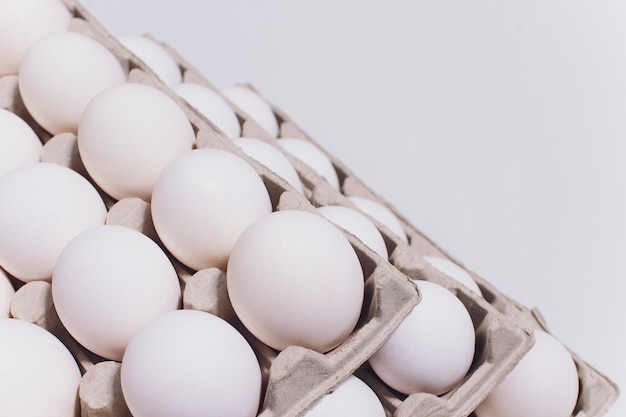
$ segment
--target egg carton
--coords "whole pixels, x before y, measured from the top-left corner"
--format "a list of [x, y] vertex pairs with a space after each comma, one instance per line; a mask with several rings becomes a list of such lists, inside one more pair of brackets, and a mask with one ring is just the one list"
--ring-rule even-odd
[[[529, 308], [503, 293], [486, 280], [467, 268], [460, 262], [427, 237], [398, 212], [390, 203], [369, 188], [344, 165], [322, 148], [281, 110], [271, 105], [279, 122], [281, 135], [305, 139], [311, 142], [326, 153], [336, 170], [341, 184], [341, 193], [335, 190], [325, 182], [320, 180], [317, 186], [313, 188], [310, 199], [318, 206], [336, 204], [357, 208], [344, 197], [357, 196], [372, 199], [388, 208], [400, 221], [408, 239], [408, 243], [394, 233], [387, 227], [370, 216], [383, 236], [389, 248], [391, 263], [412, 279], [421, 279], [435, 282], [450, 289], [460, 288], [463, 293], [469, 291], [465, 286], [439, 271], [423, 258], [428, 255], [438, 256], [451, 260], [470, 274], [481, 290], [483, 300], [492, 308], [521, 327], [527, 329], [540, 328], [547, 331], [547, 327], [537, 309]], [[573, 417], [600, 417], [606, 413], [619, 396], [619, 388], [613, 381], [584, 361], [569, 349], [578, 369], [581, 390]], [[394, 417], [419, 415], [416, 408], [408, 412], [404, 410], [405, 405], [397, 400], [403, 396], [375, 384], [379, 392], [384, 392], [385, 401], [394, 412]], [[429, 411], [422, 415], [434, 415]], [[453, 413], [440, 415], [458, 415]]]
[[[474, 380], [475, 384], [474, 388], [481, 388], [481, 394], [472, 397], [469, 387], [473, 384], [468, 384], [470, 377], [462, 386], [468, 391], [464, 393], [462, 389], [457, 389], [456, 392], [449, 394], [445, 401], [441, 401], [432, 399], [436, 404], [438, 402], [446, 404], [436, 409], [444, 413], [450, 411], [450, 404], [455, 404], [457, 407], [457, 412], [462, 414], [439, 414], [442, 415], [466, 415], [459, 406], [471, 407], [471, 402], [463, 401], [472, 398], [474, 402], [481, 398], [492, 388], [494, 383], [501, 379], [521, 357], [525, 351], [529, 348], [532, 342], [527, 334], [522, 338], [523, 342], [516, 346], [519, 352], [515, 355], [504, 356], [511, 362], [504, 365], [499, 358], [491, 355], [492, 362], [486, 361], [480, 365], [489, 364], [491, 370], [499, 365], [501, 365], [500, 372], [492, 371], [492, 379], [479, 380]], [[399, 266], [408, 276], [415, 277], [415, 270], [420, 272], [416, 275], [421, 278], [435, 281], [440, 283], [443, 282], [449, 287], [455, 290], [460, 299], [466, 299], [465, 305], [472, 304], [475, 300], [467, 301], [467, 297], [472, 298], [463, 287], [455, 284], [451, 280], [434, 270], [429, 270], [429, 266], [423, 263], [423, 260], [419, 256], [414, 258], [412, 250], [404, 250], [401, 245], [395, 245], [395, 239], [392, 238], [390, 232], [381, 225], [379, 227], [384, 233], [388, 245], [394, 247], [394, 254], [392, 258], [394, 265]], [[128, 63], [129, 69], [134, 68], [139, 68], [148, 73], [151, 78], [154, 78], [154, 74], [139, 60], [131, 55], [112, 39], [104, 30], [78, 3], [71, 1], [66, 1], [69, 7], [77, 18], [73, 24], [74, 31], [75, 30], [90, 34], [95, 37], [103, 40], [117, 56]], [[77, 170], [81, 169], [79, 157], [77, 160], [77, 150], [74, 136], [65, 134], [52, 138], [48, 138], [45, 148], [47, 160], [58, 161], [60, 157], [66, 158], [64, 164], [68, 164], [73, 166]], [[210, 121], [205, 119], [196, 113], [192, 111], [187, 113], [198, 131], [198, 147], [209, 146], [223, 147], [237, 154], [237, 150], [228, 145], [228, 141]], [[490, 286], [488, 282], [478, 279], [477, 280], [490, 304], [496, 307], [497, 310], [506, 313], [513, 306], [513, 311], [524, 311], [514, 301], [502, 295]], [[324, 182], [318, 177], [307, 167], [300, 163], [299, 172], [308, 191], [307, 201], [312, 201], [321, 202], [320, 195], [323, 195], [323, 186], [318, 186]], [[359, 193], [363, 193], [369, 196], [370, 192], [367, 188], [364, 188], [360, 181], [355, 177], [337, 161], [333, 159], [333, 162], [342, 180], [344, 193], [348, 190], [347, 196], [350, 192]], [[244, 135], [272, 141], [268, 134], [264, 133], [263, 129], [259, 126], [239, 109], [238, 115], [242, 124]], [[444, 253], [418, 231], [411, 235], [412, 225], [408, 233], [410, 237], [410, 249], [414, 249], [421, 246]], [[284, 182], [272, 177], [271, 173], [264, 172], [262, 167], [254, 166], [263, 174], [266, 185], [274, 186], [274, 200], [283, 192], [289, 188]], [[282, 121], [281, 126], [281, 132], [283, 132], [283, 136], [300, 137], [307, 136], [277, 110], [276, 113]], [[133, 204], [130, 202], [115, 202], [109, 199], [108, 205], [111, 209], [110, 214], [117, 208], [119, 214], [121, 206], [125, 206], [126, 214], [134, 214]], [[484, 313], [485, 309], [482, 313], [474, 313], [472, 318], [477, 326], [477, 333], [482, 333], [479, 330], [483, 323], [490, 320], [486, 320], [487, 316], [492, 317], [492, 312]], [[188, 66], [184, 73], [186, 82], [198, 82], [204, 79], [197, 72], [191, 71]], [[178, 269], [184, 284], [188, 282], [196, 282], [193, 274], [180, 265]], [[137, 222], [137, 217], [130, 215], [123, 221], [132, 219], [136, 222], [135, 226], [140, 225], [145, 228], [144, 233], [149, 234], [154, 232], [150, 230], [149, 222]], [[271, 410], [278, 410], [279, 408], [264, 405], [264, 409], [267, 415], [284, 415]], [[267, 357], [272, 359], [265, 362], [268, 364], [276, 362], [270, 353]], [[324, 389], [324, 393], [327, 392], [339, 382], [335, 381], [334, 385]], [[176, 97], [171, 97], [177, 100], [182, 107], [186, 107], [186, 103], [180, 103], [180, 99]], [[409, 409], [409, 406], [397, 406], [396, 409]], [[497, 338], [487, 339], [492, 345], [494, 340], [501, 340]], [[481, 357], [490, 356], [483, 351], [480, 355]], [[409, 404], [412, 400], [404, 400], [402, 404]], [[106, 370], [112, 375], [110, 371], [114, 367], [107, 367]], [[296, 205], [306, 206], [304, 202], [300, 202]], [[481, 373], [475, 369], [472, 375]], [[204, 126], [204, 129], [199, 130], [198, 125]], [[405, 255], [399, 257], [398, 253], [404, 253]], [[283, 361], [292, 363], [292, 359]], [[319, 363], [316, 367], [324, 368]], [[301, 405], [295, 408], [304, 409]], [[268, 379], [271, 372], [267, 371]], [[0, 91], [0, 97], [3, 97], [1, 89]], [[298, 165], [297, 159], [293, 165]], [[480, 310], [480, 308], [474, 307], [474, 310]], [[285, 352], [281, 352], [277, 357], [279, 357]], [[379, 201], [383, 200], [374, 195]], [[161, 84], [159, 87], [166, 90]], [[372, 259], [380, 260], [374, 256]], [[314, 394], [319, 398], [323, 393], [320, 395]], [[303, 393], [298, 392], [298, 397]], [[405, 220], [405, 226], [409, 224]], [[520, 330], [514, 326], [514, 330]], [[1, 79], [0, 86], [3, 86]], [[293, 157], [286, 155], [293, 160]], [[19, 109], [19, 105], [14, 107]], [[255, 161], [250, 162], [255, 165]], [[314, 383], [305, 381], [304, 383]], [[266, 394], [266, 404], [268, 397]], [[398, 251], [399, 246], [402, 250]], [[483, 302], [478, 301], [479, 305]], [[286, 396], [292, 396], [291, 393]], [[185, 69], [184, 65], [180, 66]], [[278, 183], [277, 187], [274, 182]], [[425, 254], [418, 251], [417, 253]], [[507, 338], [503, 337], [502, 341]], [[269, 369], [270, 365], [265, 368]], [[288, 388], [285, 392], [290, 391]], [[279, 394], [276, 398], [280, 398]], [[305, 402], [309, 402], [308, 398]], [[99, 369], [94, 366], [94, 369]], [[305, 369], [306, 367], [298, 369]]]
[[[386, 260], [380, 258], [352, 236], [347, 235], [359, 258], [365, 276], [366, 296], [359, 324], [351, 336], [338, 347], [324, 354], [294, 345], [278, 353], [257, 341], [236, 322], [236, 316], [226, 315], [249, 339], [259, 358], [265, 378], [264, 400], [260, 415], [267, 417], [277, 415], [283, 416], [298, 415], [351, 374], [375, 352], [419, 300], [419, 292], [412, 283]], [[129, 82], [143, 83], [158, 88], [174, 99], [186, 113], [196, 132], [198, 147], [212, 147], [232, 152], [247, 160], [257, 171], [264, 181], [276, 210], [304, 210], [316, 212], [314, 207], [281, 178], [243, 153], [211, 123], [198, 115], [185, 103], [164, 86], [144, 64], [120, 45], [109, 35], [76, 3], [69, 7], [75, 17], [71, 26], [72, 30], [90, 35], [109, 48], [128, 70]], [[14, 317], [38, 323], [59, 335], [73, 351], [85, 373], [81, 388], [81, 401], [84, 416], [117, 415], [124, 398], [119, 396], [118, 384], [119, 372], [116, 365], [92, 355], [70, 338], [55, 316], [49, 286], [29, 283], [21, 287], [17, 293]], [[107, 224], [123, 224], [157, 238], [149, 217], [149, 206], [137, 199], [115, 201], [110, 196], [107, 200], [108, 213]], [[228, 297], [224, 292], [204, 293], [201, 297], [194, 297], [194, 289], [207, 288], [198, 285], [207, 275], [201, 271], [197, 274], [177, 263], [177, 268], [184, 290], [184, 305], [220, 314], [229, 309], [221, 307], [214, 311], [205, 306], [215, 304], [223, 306]], [[70, 167], [86, 174], [78, 155], [76, 137], [72, 134], [61, 134], [47, 138], [41, 160]], [[37, 320], [33, 311], [47, 311], [46, 320]]]

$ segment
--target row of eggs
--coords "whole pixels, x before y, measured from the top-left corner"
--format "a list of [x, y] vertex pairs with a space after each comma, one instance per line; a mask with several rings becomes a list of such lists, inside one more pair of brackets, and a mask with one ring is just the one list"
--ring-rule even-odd
[[[361, 309], [363, 275], [360, 266], [346, 240], [333, 228], [326, 243], [311, 244], [310, 237], [328, 228], [318, 217], [296, 212], [271, 213], [271, 204], [257, 173], [244, 161], [230, 153], [208, 149], [191, 151], [195, 137], [186, 117], [174, 103], [156, 89], [127, 82], [117, 60], [100, 44], [80, 34], [68, 33], [47, 36], [25, 51], [19, 71], [20, 93], [31, 115], [50, 133], [76, 132], [82, 161], [96, 184], [115, 199], [137, 196], [151, 202], [155, 228], [168, 250], [180, 261], [195, 270], [215, 266], [228, 270], [229, 293], [235, 310], [251, 332], [278, 351], [290, 344], [302, 344], [324, 352], [338, 345], [353, 329]], [[119, 322], [111, 321], [109, 332], [101, 331], [111, 317], [111, 301], [137, 303], [138, 293], [148, 296], [148, 285], [172, 290], [150, 298], [164, 303], [152, 311], [177, 310], [180, 297], [177, 276], [159, 247], [123, 228], [101, 226], [107, 211], [91, 184], [59, 168], [38, 163], [7, 173], [0, 181], [0, 193], [5, 201], [22, 201], [23, 205], [3, 204], [0, 221], [4, 221], [4, 245], [0, 254], [0, 265], [23, 281], [52, 278], [55, 305], [64, 324], [81, 343], [102, 356], [122, 360], [137, 329], [129, 335], [120, 330], [129, 323], [130, 312], [117, 311]], [[474, 329], [462, 304], [446, 291], [434, 290], [435, 284], [420, 282], [422, 326], [434, 327], [434, 333], [464, 335], [443, 343], [462, 353], [458, 367], [440, 347], [424, 346], [421, 351], [433, 350], [442, 360], [427, 359], [432, 370], [420, 363], [411, 373], [411, 357], [391, 344], [403, 334], [400, 328], [387, 345], [371, 361], [373, 369], [387, 367], [392, 377], [379, 370], [379, 375], [397, 390], [407, 393], [428, 389], [440, 395], [459, 383], [471, 364], [474, 353]], [[339, 313], [315, 303], [311, 296], [317, 289], [302, 286], [327, 275], [326, 295], [337, 293], [336, 285], [347, 285]], [[175, 76], [172, 89], [201, 112], [204, 106], [198, 97], [210, 95], [205, 87], [181, 84]], [[415, 372], [441, 376], [446, 368], [455, 368], [453, 382], [443, 381], [436, 387], [415, 386]], [[245, 102], [260, 102], [251, 91], [237, 87], [225, 95], [252, 116], [259, 113]], [[344, 208], [322, 208], [320, 212], [361, 238], [355, 229], [336, 219], [357, 219], [358, 211], [346, 216]], [[136, 348], [137, 374], [158, 372], [158, 366], [146, 351]], [[148, 63], [151, 59], [141, 52], [141, 44], [158, 51], [158, 46], [144, 38], [127, 38], [123, 43]], [[35, 244], [56, 242], [59, 247], [38, 252], [52, 260], [43, 273], [45, 261], [34, 261]], [[458, 332], [442, 313], [445, 303], [458, 306]], [[95, 89], [68, 87], [66, 80], [81, 83], [93, 75], [102, 76]], [[306, 320], [328, 315], [324, 324], [295, 321], [292, 308], [303, 307]], [[399, 346], [413, 346], [424, 333], [409, 329]], [[285, 150], [305, 148], [311, 144], [295, 139], [280, 138]], [[54, 225], [32, 225], [38, 209], [54, 219]], [[157, 330], [142, 343], [148, 350], [166, 342], [149, 339], [167, 334]], [[140, 276], [161, 277], [165, 285], [138, 283], [136, 277]], [[5, 252], [28, 258], [23, 264], [29, 273], [19, 272], [19, 260], [6, 260]], [[386, 258], [384, 243], [377, 233], [371, 233], [379, 242], [368, 244]], [[221, 129], [235, 139], [239, 134], [230, 115], [231, 127], [220, 122]], [[143, 409], [126, 398], [136, 415], [165, 415]], [[335, 262], [346, 264], [346, 271], [334, 276], [339, 270], [319, 270]], [[172, 390], [174, 379], [152, 379], [166, 390]], [[134, 381], [135, 390], [146, 390], [145, 374]], [[278, 128], [258, 117], [266, 130], [276, 137]], [[208, 211], [213, 201], [229, 202], [210, 215]], [[239, 216], [242, 209], [245, 226], [225, 224]], [[113, 275], [121, 282], [108, 288], [111, 293], [97, 283], [109, 283]], [[376, 203], [354, 199], [364, 212]], [[246, 138], [234, 140], [260, 147], [265, 143]], [[278, 248], [286, 250], [280, 263], [272, 259]], [[55, 188], [55, 176], [68, 176], [68, 181]], [[218, 178], [229, 185], [207, 184], [206, 178]], [[340, 329], [327, 341], [329, 323]], [[293, 280], [294, 272], [311, 274], [301, 281]], [[352, 305], [346, 323], [337, 317]], [[259, 281], [249, 278], [259, 274], [276, 282]], [[88, 231], [80, 233], [69, 223], [85, 221], [79, 228]], [[82, 59], [73, 62], [66, 53], [74, 51]], [[223, 120], [206, 109], [209, 121]], [[306, 252], [311, 264], [297, 264]], [[111, 345], [101, 349], [88, 338]], [[431, 315], [425, 313], [429, 300], [434, 300]], [[332, 172], [319, 174], [334, 184]], [[309, 162], [309, 157], [292, 150], [300, 160]], [[169, 406], [180, 412], [180, 404], [170, 400]], [[212, 194], [218, 187], [219, 199], [202, 189], [207, 186]], [[168, 404], [154, 402], [164, 414]], [[134, 305], [144, 315], [152, 309]], [[292, 186], [301, 188], [295, 174]], [[105, 248], [112, 250], [110, 257], [104, 258]], [[55, 72], [52, 63], [59, 63], [62, 68]], [[81, 67], [92, 62], [98, 69]], [[208, 254], [204, 248], [219, 245]], [[55, 212], [55, 203], [66, 205]], [[180, 322], [172, 328], [187, 328]], [[81, 98], [69, 94], [79, 90]], [[251, 204], [254, 193], [259, 204]], [[135, 139], [147, 136], [143, 144]], [[121, 268], [114, 273], [106, 267]], [[124, 360], [125, 369], [134, 369]], [[69, 67], [77, 71], [68, 76]], [[403, 232], [394, 225], [390, 229]]]

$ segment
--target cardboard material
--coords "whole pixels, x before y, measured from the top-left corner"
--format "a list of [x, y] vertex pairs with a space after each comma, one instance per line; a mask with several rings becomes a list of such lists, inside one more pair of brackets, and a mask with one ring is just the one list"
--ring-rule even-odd
[[[337, 348], [325, 354], [294, 345], [278, 353], [255, 339], [239, 322], [228, 300], [224, 273], [215, 269], [194, 271], [173, 260], [181, 281], [184, 307], [209, 312], [223, 317], [240, 330], [255, 350], [263, 373], [263, 400], [259, 417], [301, 416], [321, 398], [351, 374], [357, 372], [380, 396], [388, 415], [396, 417], [447, 416], [461, 417], [470, 415], [475, 408], [508, 373], [534, 343], [529, 329], [542, 323], [532, 312], [473, 274], [486, 297], [479, 297], [451, 278], [432, 268], [422, 257], [431, 253], [453, 259], [400, 215], [395, 208], [366, 186], [344, 165], [328, 154], [340, 178], [341, 192], [332, 189], [327, 182], [299, 160], [281, 150], [294, 165], [306, 189], [301, 195], [273, 172], [245, 154], [209, 120], [200, 114], [163, 84], [151, 69], [118, 42], [75, 0], [63, 0], [74, 17], [70, 29], [89, 35], [109, 48], [128, 72], [129, 81], [151, 85], [169, 95], [185, 112], [196, 132], [196, 148], [212, 147], [235, 153], [250, 163], [262, 178], [269, 192], [274, 210], [304, 210], [317, 213], [316, 207], [328, 204], [352, 205], [346, 197], [356, 195], [372, 198], [390, 208], [401, 220], [410, 243], [405, 243], [384, 226], [373, 220], [384, 237], [391, 254], [389, 259], [380, 258], [349, 232], [344, 232], [358, 255], [366, 278], [366, 295], [359, 324], [351, 336]], [[404, 396], [386, 387], [368, 367], [367, 360], [384, 342], [419, 300], [419, 291], [410, 279], [424, 279], [444, 285], [459, 298], [470, 312], [477, 336], [476, 355], [471, 369], [461, 385], [442, 396], [420, 393]], [[33, 322], [50, 329], [68, 346], [85, 372], [80, 391], [83, 417], [125, 416], [127, 412], [119, 386], [119, 364], [96, 357], [75, 342], [60, 323], [53, 306], [49, 283], [27, 283], [16, 293], [11, 311], [14, 317]], [[578, 366], [582, 389], [575, 417], [601, 416], [618, 396], [617, 386], [573, 354]], [[115, 200], [103, 194], [109, 209], [107, 224], [122, 224], [146, 234], [158, 242], [150, 216], [149, 204], [138, 199]], [[64, 134], [53, 137], [38, 128], [46, 145], [41, 159], [85, 172], [80, 161], [75, 136]], [[0, 105], [24, 114], [25, 110], [20, 102], [16, 79], [3, 76], [0, 80]], [[242, 111], [233, 106], [243, 128], [243, 135], [259, 138], [276, 145], [276, 141]], [[317, 144], [279, 109], [274, 106], [282, 136], [299, 137]], [[170, 48], [170, 52], [181, 68], [185, 81], [199, 83], [220, 92]], [[30, 118], [31, 126], [38, 127]]]
[[121, 367], [120, 363], [113, 361], [103, 361], [92, 366], [82, 377], [79, 387], [79, 395], [81, 411], [81, 417], [132, 417], [125, 402], [121, 389], [120, 373]]

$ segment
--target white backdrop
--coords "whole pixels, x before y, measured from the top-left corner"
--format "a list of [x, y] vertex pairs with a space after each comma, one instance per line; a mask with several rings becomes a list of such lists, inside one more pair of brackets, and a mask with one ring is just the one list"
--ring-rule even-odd
[[[579, 355], [626, 388], [626, 332], [622, 321], [626, 318], [625, 292], [626, 260], [626, 1], [536, 0], [522, 2], [438, 0], [368, 2], [345, 0], [236, 2], [231, 0], [196, 1], [83, 0], [83, 4], [115, 35], [149, 34], [173, 46], [219, 88], [247, 81], [288, 114], [312, 136], [437, 243], [504, 292], [523, 303], [540, 309], [554, 334]], [[626, 401], [621, 398], [609, 413], [610, 417], [626, 415]]]

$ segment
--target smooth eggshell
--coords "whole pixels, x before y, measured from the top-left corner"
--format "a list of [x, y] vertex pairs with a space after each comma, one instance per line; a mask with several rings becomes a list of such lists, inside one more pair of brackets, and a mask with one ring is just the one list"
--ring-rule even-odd
[[152, 69], [162, 82], [169, 86], [173, 86], [182, 82], [182, 76], [180, 68], [176, 62], [162, 46], [153, 40], [143, 36], [123, 36], [118, 38], [119, 42], [141, 60], [151, 69]]
[[464, 305], [448, 290], [434, 283], [420, 280], [414, 280], [421, 293], [421, 300], [405, 318], [379, 350], [369, 358], [369, 362], [373, 370], [387, 385], [404, 394], [423, 392], [440, 395], [460, 384], [472, 364], [475, 350], [475, 335], [472, 320]]
[[234, 140], [235, 144], [241, 148], [247, 155], [263, 164], [294, 187], [298, 192], [303, 193], [303, 185], [295, 169], [287, 157], [275, 147], [266, 142], [259, 139], [242, 137]]
[[15, 417], [31, 417], [35, 416], [58, 417], [76, 417], [80, 415], [79, 409], [78, 392], [81, 374], [77, 364], [70, 352], [55, 336], [37, 325], [12, 318], [1, 318], [0, 323], [0, 382], [0, 415]]
[[198, 84], [186, 83], [182, 83], [172, 87], [173, 91], [185, 100], [190, 105], [203, 115], [225, 134], [232, 139], [237, 138], [241, 135], [241, 127], [238, 119], [234, 111], [225, 99], [217, 93], [209, 88]]
[[431, 265], [438, 270], [466, 286], [477, 294], [482, 295], [480, 288], [468, 272], [455, 263], [445, 258], [434, 256], [424, 256], [423, 258]]
[[107, 89], [93, 99], [86, 108], [78, 129], [78, 147], [80, 155], [86, 169], [95, 182], [108, 194], [116, 199], [138, 197], [149, 203], [155, 182], [163, 169], [175, 158], [191, 150], [195, 139], [194, 131], [187, 117], [174, 100], [158, 89], [141, 84], [127, 83]]
[[384, 258], [388, 258], [388, 252], [383, 237], [379, 231], [371, 221], [371, 220], [361, 213], [351, 208], [342, 206], [323, 206], [318, 208], [326, 218], [354, 235], [359, 239], [367, 246], [374, 251], [380, 256]]
[[20, 65], [18, 83], [21, 96], [27, 109], [32, 116], [44, 129], [53, 134], [68, 132], [76, 133], [79, 121], [88, 103], [99, 93], [107, 88], [126, 82], [126, 76], [120, 64], [112, 53], [101, 44], [88, 36], [73, 32], [63, 32], [44, 36], [33, 44], [25, 53]]
[[272, 211], [271, 200], [262, 180], [250, 164], [240, 157], [232, 153], [216, 149], [196, 149], [181, 156], [172, 162], [159, 177], [152, 196], [151, 209], [154, 226], [162, 242], [177, 259], [194, 270], [216, 267], [225, 270], [232, 247], [242, 232], [254, 221]]
[[124, 226], [104, 225], [85, 231], [69, 242], [62, 252], [54, 269], [52, 284], [53, 300], [60, 320], [72, 336], [87, 349], [105, 358], [120, 361], [128, 342], [141, 327], [161, 314], [179, 308], [181, 292], [177, 275], [167, 256], [157, 244], [145, 235]]
[[360, 210], [385, 226], [400, 239], [407, 244], [409, 242], [401, 222], [398, 218], [389, 208], [378, 202], [368, 198], [356, 196], [352, 196], [348, 199]]
[[475, 411], [476, 417], [499, 417], [505, 415], [509, 417], [568, 417], [572, 416], [577, 401], [579, 389], [579, 383], [576, 365], [567, 349], [553, 336], [541, 330], [534, 330], [535, 342], [533, 346], [507, 376], [489, 395], [485, 400]]
[[366, 384], [354, 375], [350, 375], [347, 379], [342, 382], [334, 391], [324, 396], [314, 407], [304, 414], [304, 417], [326, 417], [330, 416], [353, 417], [385, 417], [385, 411], [380, 401], [374, 391]]
[[12, 298], [15, 293], [15, 290], [8, 276], [5, 271], [0, 268], [0, 318], [8, 318], [10, 315], [10, 309]]
[[305, 140], [296, 138], [280, 138], [277, 143], [289, 153], [305, 164], [320, 176], [326, 179], [331, 186], [338, 190], [340, 186], [337, 174], [329, 158], [315, 145]]
[[50, 280], [54, 266], [60, 253], [70, 240], [86, 229], [104, 224], [106, 213], [105, 204], [95, 188], [83, 177], [71, 169], [49, 163], [37, 162], [21, 166], [0, 177], [0, 256], [0, 265], [13, 276], [25, 282], [33, 280]]
[[71, 14], [61, 0], [0, 0], [0, 76], [18, 73], [19, 65], [26, 50], [38, 39], [48, 34], [65, 31], [71, 19]]
[[229, 324], [220, 318], [205, 312], [190, 310], [177, 310], [163, 315], [144, 326], [130, 342], [122, 361], [121, 380], [123, 395], [130, 410], [135, 417], [204, 417], [208, 416], [253, 417], [257, 415], [261, 392], [261, 371], [254, 353], [247, 341]]
[[275, 349], [282, 350], [291, 345], [298, 345], [321, 352], [326, 352], [342, 343], [353, 330], [361, 312], [364, 290], [364, 277], [358, 258], [346, 237], [338, 228], [322, 217], [308, 212], [287, 210], [275, 212], [259, 219], [245, 230], [232, 249], [227, 271], [227, 288], [234, 310], [245, 326], [260, 340]]
[[253, 120], [257, 122], [270, 136], [277, 137], [279, 129], [277, 120], [271, 108], [267, 102], [254, 91], [244, 86], [234, 85], [221, 90], [222, 94], [231, 102]]
[[42, 148], [42, 143], [31, 127], [17, 115], [5, 109], [0, 109], [0, 176], [14, 168], [32, 162], [38, 162]]

